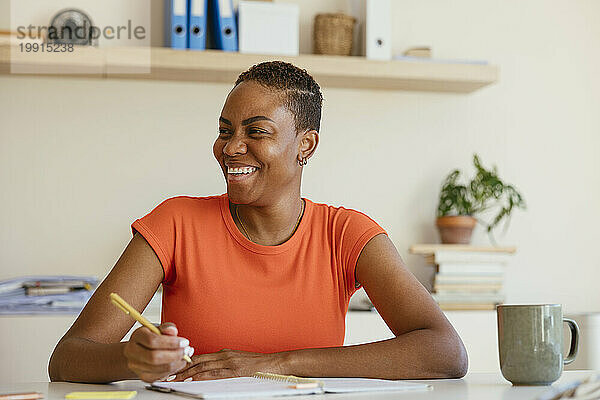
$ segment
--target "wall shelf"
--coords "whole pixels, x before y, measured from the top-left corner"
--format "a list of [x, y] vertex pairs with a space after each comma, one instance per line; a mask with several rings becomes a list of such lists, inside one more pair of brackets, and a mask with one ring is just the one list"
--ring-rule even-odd
[[467, 244], [415, 244], [409, 247], [410, 254], [423, 255], [432, 255], [439, 251], [471, 252], [492, 253], [503, 253], [512, 254], [516, 253], [516, 247], [514, 246], [501, 247], [497, 246], [475, 246]]
[[241, 54], [210, 50], [206, 51], [190, 51], [156, 47], [152, 48], [132, 47], [125, 48], [110, 47], [104, 48], [76, 47], [72, 53], [28, 53], [20, 51], [19, 47], [4, 45], [0, 47], [0, 74], [22, 76], [30, 74], [63, 77], [88, 77], [108, 79], [129, 79], [233, 83], [240, 72], [257, 63], [268, 60], [283, 60], [304, 68], [324, 87], [445, 92], [469, 93], [496, 82], [498, 78], [498, 67], [489, 65], [402, 61], [378, 61], [357, 57], [311, 55], [301, 55], [296, 57]]

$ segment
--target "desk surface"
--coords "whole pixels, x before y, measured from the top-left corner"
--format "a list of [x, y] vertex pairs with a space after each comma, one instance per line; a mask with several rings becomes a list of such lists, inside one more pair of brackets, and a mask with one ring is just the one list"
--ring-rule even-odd
[[[375, 400], [375, 398], [382, 400], [404, 398], [430, 400], [452, 399], [471, 400], [533, 400], [540, 394], [547, 391], [550, 387], [514, 387], [499, 374], [491, 373], [472, 373], [461, 379], [421, 381], [416, 381], [433, 385], [433, 390], [425, 392], [414, 392], [372, 393], [341, 395], [318, 395], [286, 397], [287, 399], [300, 400], [307, 400], [340, 399], [344, 397], [350, 397], [354, 400]], [[139, 381], [123, 381], [111, 384], [103, 385], [64, 383], [48, 383], [48, 382], [0, 384], [0, 393], [23, 392], [37, 391], [45, 394], [45, 398], [51, 400], [63, 400], [66, 393], [76, 391], [138, 390], [137, 399], [151, 400], [182, 399], [186, 398], [175, 395], [167, 395], [150, 391], [145, 389], [146, 383]], [[565, 371], [561, 377], [554, 385], [585, 378], [590, 375], [592, 371]]]

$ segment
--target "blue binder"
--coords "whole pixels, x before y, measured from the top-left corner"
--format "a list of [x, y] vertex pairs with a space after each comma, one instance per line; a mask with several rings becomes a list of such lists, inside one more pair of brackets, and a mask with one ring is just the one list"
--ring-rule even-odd
[[211, 7], [212, 30], [211, 32], [216, 49], [227, 51], [238, 51], [238, 38], [236, 22], [232, 1], [233, 0], [209, 0]]
[[195, 50], [206, 50], [207, 29], [206, 27], [207, 15], [207, 0], [190, 0], [189, 7], [189, 48]]
[[164, 0], [167, 8], [166, 13], [165, 30], [166, 34], [165, 43], [167, 47], [179, 49], [184, 49], [188, 48], [188, 27], [187, 23], [188, 15], [188, 0]]

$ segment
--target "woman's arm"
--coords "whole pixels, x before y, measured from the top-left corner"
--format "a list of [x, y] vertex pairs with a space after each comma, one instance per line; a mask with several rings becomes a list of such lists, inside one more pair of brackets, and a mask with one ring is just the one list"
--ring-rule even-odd
[[323, 349], [307, 349], [282, 353], [282, 366], [286, 373], [303, 376], [347, 376], [398, 379], [459, 378], [466, 374], [468, 365], [467, 354], [461, 339], [428, 292], [406, 268], [395, 247], [386, 234], [380, 234], [372, 239], [364, 248], [357, 262], [356, 274], [379, 313], [396, 337], [391, 339], [360, 345]]
[[198, 380], [251, 375], [258, 371], [301, 376], [324, 377], [361, 377], [391, 379], [463, 378], [467, 371], [467, 355], [461, 339], [427, 291], [405, 267], [395, 247], [385, 233], [370, 240], [361, 253], [356, 266], [356, 274], [376, 308], [396, 337], [392, 339], [352, 346], [306, 349], [267, 354], [228, 350], [193, 357], [193, 365], [177, 374], [176, 380], [183, 380], [189, 377]]
[[137, 310], [144, 310], [163, 278], [163, 270], [158, 258], [150, 246], [142, 236], [136, 233], [110, 273], [97, 289], [72, 326], [58, 343], [50, 359], [48, 370], [51, 381], [96, 382], [108, 382], [118, 380], [143, 378], [150, 381], [167, 375], [186, 366], [182, 360], [183, 350], [180, 346], [180, 339], [174, 326], [161, 328], [166, 335], [159, 336], [152, 333], [146, 328], [140, 328], [135, 331], [129, 342], [119, 342], [133, 325], [135, 321], [129, 316], [118, 310], [110, 303], [109, 294], [115, 291]]

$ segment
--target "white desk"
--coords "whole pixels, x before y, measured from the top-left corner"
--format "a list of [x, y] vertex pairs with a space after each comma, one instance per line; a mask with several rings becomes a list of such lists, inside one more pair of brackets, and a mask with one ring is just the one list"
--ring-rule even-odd
[[[16, 382], [43, 381], [48, 379], [47, 370], [48, 360], [57, 342], [75, 320], [75, 315], [23, 315], [21, 316], [0, 316], [0, 354], [5, 362], [0, 363], [0, 382]], [[495, 311], [446, 311], [446, 316], [458, 332], [466, 346], [469, 357], [469, 372], [499, 372], [496, 319]], [[349, 345], [381, 340], [393, 337], [392, 333], [378, 314], [373, 312], [350, 311], [347, 316], [345, 345]], [[585, 317], [575, 316], [581, 328], [580, 348], [576, 361], [565, 369], [569, 370], [600, 369], [600, 315]], [[151, 311], [144, 313], [151, 321], [159, 321], [159, 311]]]
[[[433, 385], [433, 390], [424, 392], [405, 392], [352, 394], [296, 396], [285, 397], [292, 400], [315, 400], [351, 398], [353, 400], [372, 400], [376, 398], [382, 400], [411, 399], [434, 400], [448, 399], [473, 400], [533, 400], [549, 388], [532, 386], [524, 387], [514, 387], [499, 374], [491, 373], [474, 373], [468, 375], [463, 379], [420, 381]], [[138, 394], [135, 399], [140, 400], [174, 400], [186, 398], [180, 396], [153, 392], [145, 389], [146, 383], [139, 381], [123, 381], [117, 383], [106, 385], [76, 384], [70, 383], [49, 383], [45, 382], [10, 384], [0, 384], [0, 393], [39, 391], [45, 394], [45, 399], [52, 400], [64, 400], [65, 394], [75, 391], [137, 390]], [[554, 385], [585, 378], [590, 375], [591, 371], [566, 371]]]
[[[14, 382], [43, 381], [48, 379], [47, 370], [49, 358], [57, 342], [68, 329], [77, 316], [71, 315], [23, 315], [21, 316], [0, 316], [0, 353], [6, 362], [0, 364], [0, 382]], [[495, 312], [479, 311], [454, 311], [445, 313], [461, 336], [469, 354], [469, 372], [499, 372], [499, 365], [497, 348]], [[347, 316], [346, 345], [376, 341], [393, 337], [392, 333], [378, 314], [373, 312], [350, 311]], [[145, 312], [144, 315], [152, 321], [160, 321], [159, 312]], [[582, 365], [577, 369], [586, 369], [588, 366]]]

